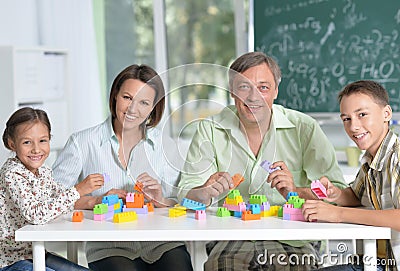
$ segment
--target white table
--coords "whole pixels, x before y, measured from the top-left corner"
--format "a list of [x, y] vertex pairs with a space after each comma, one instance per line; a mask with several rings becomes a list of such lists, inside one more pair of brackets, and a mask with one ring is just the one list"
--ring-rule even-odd
[[[323, 240], [364, 239], [364, 254], [376, 258], [376, 239], [391, 239], [391, 233], [390, 228], [368, 226], [351, 224], [315, 223], [292, 221], [285, 221], [280, 218], [274, 217], [263, 218], [257, 221], [246, 221], [233, 217], [220, 218], [215, 216], [215, 209], [207, 211], [207, 217], [206, 221], [194, 220], [194, 212], [188, 212], [187, 216], [175, 218], [168, 218], [168, 209], [163, 208], [147, 215], [138, 215], [138, 220], [131, 222], [116, 224], [110, 221], [97, 222], [93, 220], [93, 212], [84, 210], [85, 218], [83, 222], [71, 222], [72, 215], [65, 215], [46, 225], [28, 225], [16, 231], [16, 241], [33, 241], [33, 253], [34, 271], [40, 271], [45, 270], [45, 254], [44, 241], [66, 241], [73, 250], [72, 255], [68, 253], [68, 258], [76, 261], [76, 241], [172, 241], [176, 240], [189, 241], [232, 240]], [[366, 265], [364, 270], [376, 270], [376, 266]]]

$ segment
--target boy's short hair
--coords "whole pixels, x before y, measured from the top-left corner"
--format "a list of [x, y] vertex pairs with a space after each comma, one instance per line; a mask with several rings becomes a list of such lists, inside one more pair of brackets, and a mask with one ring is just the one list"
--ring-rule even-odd
[[344, 87], [338, 94], [338, 100], [341, 104], [342, 97], [357, 93], [361, 93], [369, 96], [378, 104], [384, 106], [389, 105], [389, 98], [388, 94], [386, 90], [383, 86], [376, 82], [371, 80], [361, 80], [349, 84]]

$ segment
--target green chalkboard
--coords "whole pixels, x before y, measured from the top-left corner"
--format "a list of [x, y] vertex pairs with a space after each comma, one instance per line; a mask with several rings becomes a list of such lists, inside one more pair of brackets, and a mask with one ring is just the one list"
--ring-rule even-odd
[[305, 112], [338, 112], [337, 93], [347, 83], [363, 79], [377, 80], [388, 90], [393, 111], [400, 111], [400, 0], [394, 0], [254, 0], [254, 51], [262, 51], [276, 59], [282, 70], [282, 78], [276, 103]]

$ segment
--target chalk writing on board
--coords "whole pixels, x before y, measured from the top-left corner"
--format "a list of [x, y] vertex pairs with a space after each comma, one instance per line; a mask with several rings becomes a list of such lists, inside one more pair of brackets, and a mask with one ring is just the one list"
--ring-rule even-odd
[[361, 79], [378, 81], [385, 86], [389, 93], [392, 107], [396, 111], [400, 111], [400, 2], [393, 0], [386, 2], [385, 7], [377, 1], [371, 0], [356, 1], [352, 0], [313, 0], [305, 1], [275, 0], [254, 0], [255, 7], [254, 12], [255, 50], [264, 52], [274, 57], [278, 62], [282, 70], [282, 81], [279, 87], [279, 94], [276, 102], [288, 107], [306, 112], [338, 112], [337, 94], [347, 83]]

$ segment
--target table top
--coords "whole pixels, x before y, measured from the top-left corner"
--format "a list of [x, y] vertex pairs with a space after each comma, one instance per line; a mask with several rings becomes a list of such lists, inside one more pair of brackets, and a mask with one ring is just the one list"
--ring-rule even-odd
[[84, 211], [84, 220], [80, 222], [72, 222], [72, 214], [64, 215], [52, 222], [45, 225], [28, 225], [16, 231], [16, 241], [23, 241], [172, 241], [177, 240], [188, 241], [229, 240], [294, 240], [353, 239], [390, 239], [391, 235], [390, 228], [338, 223], [330, 223], [289, 221], [276, 217], [268, 217], [253, 221], [243, 221], [239, 218], [233, 217], [217, 217], [215, 208], [207, 209], [207, 215], [206, 220], [195, 220], [193, 211], [188, 211], [187, 215], [174, 218], [168, 217], [168, 208], [156, 208], [154, 213], [144, 214], [138, 214], [138, 219], [132, 222], [114, 223], [110, 220], [104, 221], [93, 221], [93, 211], [88, 210]]

